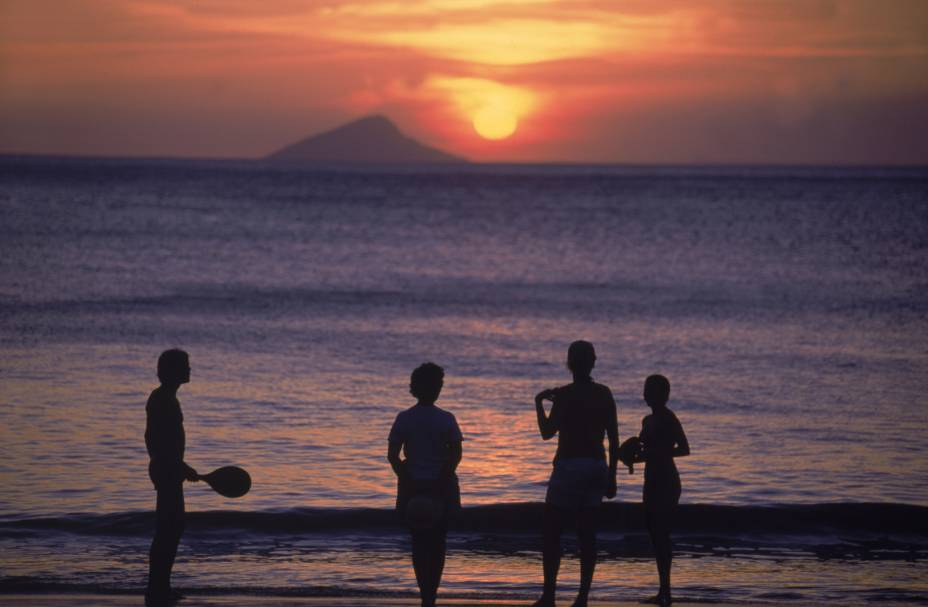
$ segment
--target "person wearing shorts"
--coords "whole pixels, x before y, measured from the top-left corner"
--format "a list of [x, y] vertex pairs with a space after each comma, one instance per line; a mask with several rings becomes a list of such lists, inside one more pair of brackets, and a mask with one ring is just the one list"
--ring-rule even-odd
[[[414, 370], [410, 379], [410, 392], [417, 400], [416, 405], [398, 413], [390, 432], [388, 442], [388, 459], [398, 479], [396, 509], [401, 519], [410, 527], [413, 565], [420, 593], [421, 607], [432, 607], [435, 603], [445, 563], [447, 530], [450, 517], [460, 506], [460, 493], [456, 470], [462, 456], [462, 434], [453, 414], [435, 406], [443, 386], [444, 370], [434, 363], [424, 363]], [[432, 504], [432, 512], [423, 517], [413, 512], [412, 501], [418, 497], [427, 497], [426, 503]], [[406, 459], [400, 458], [401, 450]]]
[[[535, 607], [554, 607], [556, 584], [561, 558], [561, 534], [565, 525], [572, 520], [576, 523], [580, 549], [581, 571], [580, 585], [574, 607], [586, 607], [596, 562], [596, 530], [597, 510], [604, 496], [611, 498], [616, 495], [616, 473], [618, 458], [617, 406], [609, 388], [593, 381], [590, 375], [596, 360], [594, 346], [586, 341], [574, 341], [568, 349], [567, 366], [573, 376], [573, 382], [559, 388], [544, 390], [535, 397], [536, 416], [541, 436], [546, 441], [558, 435], [558, 446], [547, 491], [543, 528], [543, 558], [544, 590]], [[603, 441], [608, 436], [609, 450], [608, 466]], [[546, 413], [543, 403], [546, 399], [552, 402], [550, 414]]]

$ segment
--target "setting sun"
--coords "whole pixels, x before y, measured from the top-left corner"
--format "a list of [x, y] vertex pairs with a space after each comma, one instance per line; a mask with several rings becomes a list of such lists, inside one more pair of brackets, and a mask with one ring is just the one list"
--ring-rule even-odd
[[29, 0], [0, 1], [0, 154], [262, 157], [288, 143], [369, 116], [385, 116], [412, 139], [475, 162], [506, 162], [862, 164], [925, 164], [928, 157], [926, 82], [919, 74], [928, 73], [928, 1], [902, 0], [885, 3], [848, 0], [693, 1], [689, 0], [347, 0], [312, 2], [289, 0], [202, 2], [194, 0], [74, 0], [54, 3]]
[[473, 124], [474, 128], [479, 135], [485, 139], [496, 140], [504, 139], [510, 136], [515, 132], [518, 123], [515, 115], [510, 111], [505, 108], [494, 106], [488, 106], [476, 113], [473, 119]]
[[437, 93], [439, 98], [448, 98], [456, 109], [457, 117], [470, 123], [476, 133], [485, 140], [500, 140], [508, 138], [516, 132], [520, 120], [536, 111], [540, 105], [540, 96], [524, 87], [508, 85], [493, 80], [474, 78], [458, 78], [443, 76], [435, 76], [428, 81], [426, 88]]

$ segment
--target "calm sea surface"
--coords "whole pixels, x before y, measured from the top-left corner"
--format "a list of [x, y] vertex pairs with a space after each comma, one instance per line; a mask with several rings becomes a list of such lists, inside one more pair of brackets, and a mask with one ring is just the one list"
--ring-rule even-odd
[[[62, 530], [86, 513], [110, 522], [153, 507], [143, 435], [147, 394], [156, 386], [155, 361], [161, 350], [180, 346], [191, 353], [192, 381], [179, 392], [188, 438], [187, 461], [203, 472], [228, 463], [247, 467], [255, 482], [248, 497], [227, 501], [199, 485], [188, 488], [188, 511], [318, 512], [392, 506], [395, 482], [385, 459], [387, 433], [397, 412], [414, 403], [407, 390], [410, 370], [428, 359], [446, 368], [441, 406], [455, 413], [466, 438], [460, 473], [464, 506], [542, 501], [554, 446], [538, 437], [532, 401], [535, 391], [570, 381], [564, 363], [567, 344], [582, 337], [595, 343], [599, 358], [593, 377], [611, 387], [618, 401], [620, 437], [636, 434], [646, 410], [639, 393], [648, 373], [664, 373], [672, 382], [671, 404], [686, 429], [694, 455], [680, 461], [684, 504], [747, 506], [866, 502], [928, 504], [928, 169], [495, 167], [293, 171], [232, 162], [60, 160], [0, 158], [0, 482], [0, 582], [44, 580], [132, 588], [144, 579], [148, 525], [71, 539]], [[253, 529], [233, 539], [193, 527], [177, 567], [180, 586], [286, 588], [315, 584], [348, 592], [414, 589], [402, 534], [360, 529], [323, 540], [316, 531], [296, 538]], [[896, 559], [822, 558], [820, 553], [750, 558], [691, 550], [674, 569], [682, 593], [709, 599], [763, 598], [794, 579], [796, 597], [847, 602], [849, 592], [889, 592], [882, 600], [928, 595], [928, 539]], [[452, 542], [447, 586], [453, 592], [531, 595], [541, 581], [534, 538], [515, 551], [481, 550], [482, 540], [465, 534]], [[596, 587], [633, 594], [655, 585], [647, 547], [626, 552], [619, 532]], [[639, 500], [641, 475], [620, 475], [619, 501]], [[56, 521], [41, 533], [16, 527], [39, 516]]]

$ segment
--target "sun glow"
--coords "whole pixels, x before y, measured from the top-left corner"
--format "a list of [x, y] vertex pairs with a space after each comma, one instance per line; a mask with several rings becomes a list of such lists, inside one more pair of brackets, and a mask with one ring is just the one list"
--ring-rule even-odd
[[449, 95], [461, 116], [471, 123], [475, 132], [481, 137], [488, 140], [501, 140], [512, 136], [518, 128], [519, 120], [534, 110], [538, 104], [536, 95], [526, 89], [502, 84], [490, 80], [471, 78], [434, 77], [430, 81], [430, 87]]
[[523, 65], [600, 53], [614, 45], [616, 40], [628, 41], [630, 36], [616, 36], [614, 27], [595, 22], [575, 22], [568, 20], [549, 20], [539, 19], [505, 20], [489, 19], [479, 23], [447, 23], [428, 28], [400, 29], [382, 32], [372, 35], [378, 40], [387, 44], [422, 49], [433, 55], [456, 60], [491, 65]]

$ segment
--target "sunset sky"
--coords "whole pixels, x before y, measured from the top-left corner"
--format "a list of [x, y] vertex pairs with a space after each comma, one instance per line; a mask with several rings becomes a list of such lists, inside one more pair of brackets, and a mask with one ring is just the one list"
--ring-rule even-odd
[[386, 114], [406, 133], [427, 143], [478, 161], [928, 164], [928, 0], [304, 0], [0, 0], [0, 153], [214, 157], [255, 157], [308, 135], [368, 114]]

